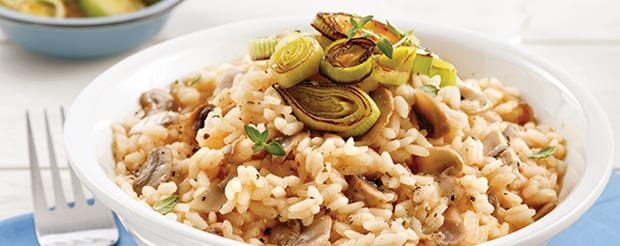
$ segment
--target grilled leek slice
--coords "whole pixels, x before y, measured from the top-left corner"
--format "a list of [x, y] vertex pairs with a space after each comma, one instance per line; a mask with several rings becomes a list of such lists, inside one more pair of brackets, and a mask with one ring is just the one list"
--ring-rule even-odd
[[[357, 21], [361, 19], [360, 17], [345, 13], [317, 13], [311, 25], [318, 31], [328, 38], [334, 41], [340, 39], [347, 37], [347, 32], [352, 26], [349, 20], [352, 18]], [[398, 35], [390, 31], [387, 25], [375, 20], [371, 20], [364, 25], [364, 28], [376, 34], [380, 37], [388, 39], [390, 42], [395, 43], [399, 41], [401, 37]], [[370, 39], [376, 43], [379, 39], [371, 36]]]
[[366, 77], [371, 73], [373, 67], [372, 58], [374, 50], [374, 44], [371, 40], [364, 38], [356, 38], [349, 40], [345, 39], [341, 39], [332, 43], [327, 48], [325, 57], [321, 60], [320, 67], [321, 74], [329, 78], [333, 81], [339, 83], [351, 83], [360, 81]]
[[453, 65], [439, 58], [434, 58], [432, 62], [431, 68], [428, 75], [432, 77], [438, 74], [441, 78], [440, 87], [456, 85], [457, 77], [457, 71]]
[[275, 50], [277, 43], [278, 45], [278, 40], [274, 37], [259, 37], [250, 39], [248, 46], [249, 55], [252, 60], [259, 60], [268, 59], [272, 55]]
[[275, 81], [283, 87], [288, 88], [293, 86], [314, 74], [318, 73], [320, 60], [324, 56], [324, 52], [319, 43], [313, 38], [305, 36], [301, 36], [287, 43], [280, 48], [276, 49], [272, 55], [269, 62], [270, 70], [272, 71]]
[[414, 59], [413, 72], [416, 73], [421, 74], [428, 75], [430, 70], [433, 58], [433, 54], [429, 50], [425, 49], [417, 49], [416, 53], [417, 53], [415, 60]]
[[345, 85], [340, 85], [332, 83], [321, 83], [314, 81], [305, 81], [289, 89], [275, 84], [274, 87], [289, 106], [293, 107], [293, 112], [297, 118], [303, 122], [306, 127], [315, 130], [332, 132], [343, 137], [358, 136], [362, 135], [368, 131], [375, 123], [381, 114], [380, 110], [372, 99], [367, 93], [355, 86]]
[[441, 77], [440, 87], [456, 85], [457, 75], [457, 71], [453, 65], [440, 58], [428, 50], [424, 49], [419, 49], [416, 56], [413, 67], [413, 72], [416, 73], [430, 76], [431, 77], [438, 75]]
[[416, 48], [414, 47], [402, 46], [394, 49], [392, 59], [391, 59], [384, 55], [379, 56], [376, 63], [371, 76], [374, 80], [378, 81], [383, 84], [392, 85], [402, 85], [410, 80], [414, 62], [416, 55]]

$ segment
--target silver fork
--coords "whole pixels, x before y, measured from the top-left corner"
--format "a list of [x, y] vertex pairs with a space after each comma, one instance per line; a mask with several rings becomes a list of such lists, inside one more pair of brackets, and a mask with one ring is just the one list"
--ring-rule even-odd
[[[64, 196], [57, 162], [51, 135], [47, 111], [45, 109], [44, 113], [50, 165], [50, 169], [52, 176], [55, 206], [49, 207], [46, 201], [34, 143], [29, 113], [27, 110], [26, 115], [29, 149], [31, 181], [34, 212], [34, 220], [38, 242], [42, 245], [111, 245], [116, 243], [119, 237], [118, 230], [114, 221], [111, 211], [96, 200], [92, 205], [85, 199], [80, 183], [74, 173], [70, 169], [72, 188], [74, 195], [74, 204], [69, 206]], [[64, 111], [61, 107], [62, 121], [64, 125]]]

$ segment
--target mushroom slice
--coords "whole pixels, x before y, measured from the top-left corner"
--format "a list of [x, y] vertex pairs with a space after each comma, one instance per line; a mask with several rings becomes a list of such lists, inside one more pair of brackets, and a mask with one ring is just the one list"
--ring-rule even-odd
[[294, 240], [287, 245], [294, 246], [319, 246], [328, 245], [332, 226], [332, 220], [329, 215], [325, 215], [313, 222], [313, 224], [303, 230], [301, 234]]
[[225, 196], [225, 188], [228, 182], [233, 178], [237, 176], [237, 165], [229, 165], [227, 169], [223, 169], [222, 171], [225, 171], [223, 178], [217, 182], [212, 182], [209, 186], [201, 195], [199, 199], [194, 199], [190, 204], [191, 208], [203, 213], [215, 212], [219, 211], [224, 204], [228, 200]]
[[519, 125], [523, 125], [528, 122], [533, 121], [535, 122], [535, 118], [534, 113], [532, 108], [528, 103], [521, 101], [519, 101], [516, 107], [511, 111], [507, 113], [501, 114], [499, 115], [501, 116], [503, 120], [519, 124]]
[[232, 166], [229, 164], [238, 164], [242, 162], [244, 158], [237, 154], [238, 147], [240, 143], [244, 141], [246, 137], [242, 135], [237, 139], [230, 144], [222, 148], [224, 154], [221, 162], [233, 169], [236, 170], [237, 166]]
[[222, 70], [220, 76], [215, 80], [216, 84], [216, 88], [213, 95], [217, 95], [217, 94], [225, 89], [231, 88], [233, 84], [234, 80], [235, 77], [242, 72], [240, 69], [234, 66], [230, 65], [226, 65]]
[[416, 101], [412, 108], [415, 113], [418, 120], [421, 128], [427, 130], [428, 134], [431, 138], [438, 138], [443, 136], [447, 134], [450, 130], [450, 124], [448, 118], [446, 114], [441, 108], [437, 101], [426, 93], [421, 90], [416, 90], [415, 93]]
[[420, 173], [423, 173], [435, 175], [439, 175], [446, 170], [451, 168], [451, 172], [457, 174], [461, 172], [463, 168], [464, 162], [460, 155], [454, 150], [450, 148], [446, 147], [432, 147], [428, 149], [429, 151], [429, 155], [425, 157], [415, 157], [414, 163], [416, 164], [415, 170]]
[[226, 196], [225, 198], [224, 186], [221, 186], [223, 182], [219, 184], [212, 184], [208, 187], [206, 191], [200, 195], [200, 198], [192, 200], [190, 203], [190, 207], [195, 210], [199, 212], [204, 213], [216, 212], [220, 210], [222, 206], [227, 200]]
[[273, 156], [271, 160], [277, 163], [282, 163], [286, 158], [298, 145], [301, 141], [310, 136], [310, 134], [306, 132], [302, 132], [293, 136], [284, 137], [281, 142], [282, 147], [285, 153], [283, 156]]
[[136, 173], [136, 179], [134, 185], [134, 189], [140, 193], [143, 187], [147, 185], [156, 188], [160, 185], [159, 184], [167, 180], [171, 175], [173, 163], [173, 157], [172, 150], [167, 147], [159, 147], [151, 151], [145, 163], [140, 167]]
[[204, 127], [204, 121], [209, 113], [215, 108], [211, 105], [206, 104], [202, 104], [194, 109], [190, 114], [183, 117], [181, 128], [182, 133], [179, 137], [181, 141], [186, 142], [192, 143], [196, 143], [195, 138], [198, 130]]
[[540, 219], [542, 217], [547, 214], [555, 208], [557, 204], [554, 202], [550, 202], [545, 205], [537, 210], [536, 214], [533, 217], [533, 219], [536, 220]]
[[172, 96], [166, 91], [158, 88], [154, 88], [141, 94], [139, 101], [142, 108], [147, 115], [154, 113], [171, 110], [174, 104], [174, 100]]
[[301, 232], [301, 222], [298, 220], [290, 220], [285, 223], [281, 223], [277, 226], [265, 231], [269, 231], [267, 241], [267, 243], [278, 245], [292, 245], [292, 242], [296, 240], [300, 236]]
[[473, 107], [460, 107], [469, 114], [477, 114], [485, 111], [490, 109], [494, 105], [492, 105], [491, 101], [484, 97], [483, 94], [470, 86], [466, 85], [460, 85], [458, 86], [461, 95], [465, 100], [470, 101], [477, 102], [477, 106]]
[[496, 195], [491, 193], [492, 192], [487, 192], [487, 197], [490, 204], [493, 205], [494, 209], [492, 213], [492, 215], [496, 217], [500, 223], [503, 223], [503, 221], [502, 217], [499, 216], [500, 212], [501, 211], [505, 211], [501, 205], [499, 200]]
[[395, 200], [396, 196], [390, 196], [390, 194], [385, 194], [379, 190], [375, 184], [368, 181], [365, 177], [357, 175], [350, 175], [345, 177], [349, 185], [349, 188], [347, 192], [347, 197], [353, 201], [363, 201], [370, 206], [377, 206], [383, 204], [387, 202], [391, 202]]
[[435, 240], [441, 245], [457, 245], [462, 242], [465, 236], [465, 229], [464, 224], [456, 208], [449, 208], [444, 215], [445, 217], [443, 225], [439, 229], [439, 233], [442, 235]]
[[527, 180], [520, 172], [519, 170], [519, 166], [520, 160], [518, 156], [515, 152], [515, 151], [510, 148], [508, 148], [502, 152], [499, 156], [500, 160], [506, 165], [510, 167], [513, 171], [513, 173], [517, 176], [510, 186], [513, 188], [517, 188], [524, 184]]
[[158, 125], [166, 127], [178, 121], [180, 115], [176, 112], [164, 111], [162, 112], [154, 113], [147, 116], [142, 119], [135, 124], [130, 128], [129, 133], [131, 135], [142, 133], [146, 129], [150, 127]]
[[505, 137], [503, 135], [499, 130], [494, 130], [487, 134], [487, 135], [482, 142], [483, 144], [483, 153], [485, 156], [496, 157], [501, 153], [508, 148], [508, 144]]
[[506, 127], [505, 128], [502, 132], [503, 135], [509, 140], [516, 138], [519, 136], [520, 128], [519, 126], [513, 123], [507, 123]]
[[513, 167], [517, 167], [520, 160], [517, 154], [511, 149], [506, 149], [506, 150], [502, 152], [499, 156], [503, 163], [509, 166]]
[[388, 123], [393, 113], [395, 108], [394, 103], [394, 99], [393, 95], [390, 90], [384, 87], [380, 87], [374, 91], [370, 95], [375, 102], [380, 110], [381, 114], [379, 118], [372, 128], [357, 142], [360, 144], [365, 145], [369, 145], [376, 144], [377, 140]]

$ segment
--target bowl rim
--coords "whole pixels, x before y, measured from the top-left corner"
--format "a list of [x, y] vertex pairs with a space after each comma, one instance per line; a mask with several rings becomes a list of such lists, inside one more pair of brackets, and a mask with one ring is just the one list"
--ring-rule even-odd
[[[585, 113], [588, 133], [594, 134], [586, 138], [599, 146], [588, 153], [587, 162], [601, 163], [602, 169], [587, 168], [581, 179], [562, 203], [572, 202], [571, 210], [554, 221], [546, 220], [545, 224], [541, 223], [544, 218], [505, 236], [484, 243], [484, 245], [502, 245], [515, 244], [524, 245], [541, 244], [572, 224], [589, 209], [604, 189], [611, 173], [613, 164], [613, 142], [611, 126], [601, 106], [584, 85], [574, 80], [564, 72], [528, 50], [467, 30], [430, 23], [424, 23], [400, 18], [400, 22], [412, 26], [426, 28], [448, 36], [457, 34], [460, 39], [483, 44], [514, 54], [515, 59], [521, 59], [531, 64], [544, 75], [549, 83], [553, 83], [576, 99]], [[199, 37], [229, 29], [251, 26], [271, 25], [275, 22], [296, 23], [309, 20], [305, 17], [277, 17], [246, 20], [227, 24], [199, 31], [166, 41], [130, 56], [110, 68], [96, 78], [82, 91], [73, 104], [67, 118], [64, 137], [72, 167], [82, 182], [94, 193], [100, 195], [103, 202], [113, 210], [131, 213], [135, 220], [146, 223], [157, 224], [179, 236], [184, 236], [196, 240], [200, 239], [231, 244], [242, 245], [235, 241], [189, 227], [175, 221], [168, 220], [154, 211], [148, 209], [128, 196], [114, 198], [114, 194], [123, 193], [119, 187], [112, 190], [105, 186], [78, 164], [96, 160], [95, 156], [87, 156], [89, 146], [83, 146], [80, 139], [92, 130], [80, 125], [79, 115], [88, 112], [88, 106], [83, 104], [105, 86], [105, 78], [108, 73], [113, 73], [124, 66], [179, 43], [187, 42]], [[579, 199], [574, 198], [579, 194]]]
[[12, 10], [3, 6], [0, 6], [0, 20], [13, 22], [30, 25], [47, 27], [70, 28], [85, 28], [111, 26], [119, 24], [134, 22], [162, 15], [184, 1], [185, 0], [162, 0], [162, 1], [134, 12], [114, 16], [96, 17], [68, 18], [56, 18], [35, 16], [22, 13]]

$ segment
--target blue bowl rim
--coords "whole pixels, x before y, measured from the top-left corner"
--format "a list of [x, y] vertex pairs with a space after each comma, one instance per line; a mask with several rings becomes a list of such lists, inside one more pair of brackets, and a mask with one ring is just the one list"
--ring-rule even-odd
[[55, 18], [34, 16], [22, 13], [0, 6], [0, 19], [26, 24], [51, 27], [75, 28], [94, 27], [107, 26], [131, 22], [137, 21], [165, 13], [185, 0], [162, 0], [160, 2], [135, 12], [119, 15], [102, 17], [80, 18], [69, 18], [59, 19]]

